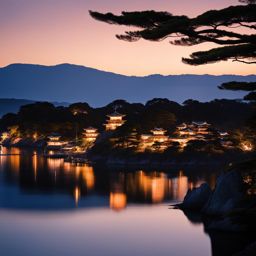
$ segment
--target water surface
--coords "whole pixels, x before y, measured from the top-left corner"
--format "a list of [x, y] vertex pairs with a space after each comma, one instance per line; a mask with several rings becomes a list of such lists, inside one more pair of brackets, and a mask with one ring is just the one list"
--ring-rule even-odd
[[203, 225], [199, 222], [191, 222], [181, 211], [169, 209], [169, 205], [180, 202], [183, 198], [188, 188], [196, 187], [206, 181], [214, 187], [217, 171], [206, 168], [187, 170], [174, 169], [164, 170], [142, 170], [138, 169], [128, 170], [121, 168], [110, 169], [106, 167], [93, 166], [74, 166], [59, 159], [46, 159], [39, 153], [35, 151], [23, 151], [13, 148], [8, 150], [3, 147], [0, 159], [0, 254], [9, 256], [18, 255], [55, 255], [105, 255], [109, 256], [122, 255], [126, 256], [159, 255], [193, 255], [204, 256], [211, 255], [211, 244], [209, 236], [204, 232]]

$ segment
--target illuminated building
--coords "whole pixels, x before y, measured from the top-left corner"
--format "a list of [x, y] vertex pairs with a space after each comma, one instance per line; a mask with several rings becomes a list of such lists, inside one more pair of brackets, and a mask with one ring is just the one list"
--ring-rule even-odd
[[52, 135], [48, 136], [48, 140], [47, 145], [48, 148], [60, 148], [66, 145], [68, 143], [59, 139], [62, 137], [58, 134], [50, 134]]
[[179, 130], [179, 135], [181, 136], [185, 136], [183, 135], [188, 136], [192, 136], [196, 134], [197, 133], [193, 130], [189, 128], [186, 128], [182, 130]]
[[171, 143], [172, 142], [176, 142], [179, 143], [180, 148], [182, 148], [186, 147], [188, 142], [193, 139], [190, 137], [189, 138], [185, 137], [174, 137], [170, 138]]
[[194, 140], [201, 140], [206, 141], [210, 139], [209, 136], [213, 134], [212, 133], [209, 129], [211, 125], [206, 122], [195, 122], [195, 121], [189, 124], [183, 123], [179, 125], [176, 127], [176, 131], [172, 137], [170, 139], [171, 142], [177, 142], [180, 144], [180, 148], [182, 149], [187, 146], [187, 142]]
[[229, 135], [229, 133], [228, 132], [224, 132], [218, 131], [220, 138], [223, 138]]
[[157, 150], [163, 150], [167, 148], [167, 144], [169, 140], [169, 138], [166, 134], [167, 131], [165, 129], [159, 128], [155, 128], [151, 130], [152, 134], [142, 134], [140, 139], [140, 143], [138, 151], [144, 152], [143, 151], [147, 148], [151, 150], [154, 150], [153, 144], [154, 146], [156, 142], [157, 144], [158, 142], [157, 148], [158, 146]]
[[194, 120], [191, 124], [187, 124], [183, 123], [175, 128], [177, 128], [177, 129], [178, 134], [181, 136], [187, 136], [202, 135], [206, 135], [210, 133], [209, 128], [210, 126], [211, 125], [206, 122], [194, 122]]
[[95, 142], [99, 134], [96, 128], [90, 127], [86, 128], [84, 130], [84, 140], [87, 142]]
[[167, 131], [165, 129], [159, 128], [155, 128], [152, 130], [150, 131], [154, 134], [153, 135], [152, 137], [154, 142], [164, 142], [168, 141], [169, 137], [166, 135], [165, 135]]
[[183, 130], [187, 128], [187, 124], [185, 123], [183, 123], [179, 125], [176, 127], [178, 130]]
[[193, 127], [191, 128], [195, 130], [197, 134], [209, 134], [210, 132], [209, 133], [209, 128], [211, 125], [206, 122], [192, 122], [191, 126]]
[[251, 142], [249, 141], [245, 141], [241, 143], [240, 146], [243, 151], [252, 151], [253, 150], [253, 146]]
[[121, 126], [125, 123], [125, 119], [124, 121], [123, 118], [125, 115], [119, 113], [115, 111], [115, 112], [109, 115], [107, 115], [109, 119], [108, 119], [106, 124], [104, 124], [106, 128], [107, 131], [115, 130], [117, 128]]

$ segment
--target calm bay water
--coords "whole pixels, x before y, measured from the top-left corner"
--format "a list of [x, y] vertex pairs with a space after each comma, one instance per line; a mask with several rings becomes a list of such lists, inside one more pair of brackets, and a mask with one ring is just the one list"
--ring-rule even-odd
[[197, 170], [126, 170], [122, 168], [113, 169], [101, 167], [83, 166], [74, 166], [59, 159], [47, 159], [35, 151], [28, 152], [13, 148], [9, 149], [2, 148], [2, 154], [0, 158], [0, 255], [8, 256], [19, 255], [64, 255], [107, 255], [112, 256], [127, 255], [162, 255], [193, 255], [204, 256], [211, 255], [211, 242], [209, 236], [204, 232], [203, 225], [199, 222], [189, 220], [181, 211], [169, 209], [169, 205], [180, 202], [183, 198], [188, 188], [196, 187], [206, 181], [214, 187], [217, 174], [212, 170], [207, 169]]

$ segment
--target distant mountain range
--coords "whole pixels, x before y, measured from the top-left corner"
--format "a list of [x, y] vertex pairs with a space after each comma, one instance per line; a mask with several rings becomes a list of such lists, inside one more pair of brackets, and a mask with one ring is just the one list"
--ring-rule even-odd
[[[36, 102], [32, 100], [19, 99], [5, 98], [1, 99], [0, 97], [0, 119], [4, 114], [9, 113], [17, 113], [19, 110], [21, 106], [29, 104]], [[53, 102], [52, 102], [55, 106], [66, 106], [70, 104], [64, 102], [63, 103]]]
[[217, 86], [224, 82], [231, 81], [256, 81], [256, 75], [245, 76], [227, 75], [216, 76], [210, 75], [171, 75], [167, 76], [159, 75], [153, 75], [142, 77], [128, 76], [102, 71], [87, 67], [68, 64], [62, 64], [54, 66], [47, 66], [27, 64], [12, 64], [0, 69], [0, 98], [10, 98], [29, 99], [33, 101], [70, 102], [76, 102], [80, 101], [89, 103], [91, 106], [96, 107], [102, 106], [116, 99], [123, 99], [132, 102], [140, 102], [144, 103], [149, 100], [156, 97], [169, 99], [181, 103], [187, 99], [193, 99], [201, 101], [208, 101], [217, 98], [235, 99], [243, 97], [245, 93], [219, 90]]

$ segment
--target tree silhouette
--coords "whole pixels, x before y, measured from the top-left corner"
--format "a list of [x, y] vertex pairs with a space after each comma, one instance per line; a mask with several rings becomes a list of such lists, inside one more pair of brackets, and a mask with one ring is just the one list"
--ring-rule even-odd
[[[221, 46], [204, 51], [193, 52], [189, 58], [182, 58], [183, 63], [191, 65], [200, 65], [230, 60], [250, 64], [256, 64], [256, 0], [240, 0], [238, 1], [247, 5], [242, 5], [232, 6], [219, 10], [209, 10], [194, 18], [190, 18], [184, 15], [180, 16], [174, 15], [168, 12], [145, 11], [123, 12], [120, 16], [109, 13], [104, 14], [99, 12], [89, 11], [91, 16], [95, 19], [101, 21], [111, 24], [131, 26], [139, 28], [139, 30], [131, 31], [127, 31], [121, 35], [115, 35], [118, 39], [130, 42], [138, 41], [139, 39], [143, 39], [151, 41], [161, 41], [168, 38], [173, 38], [170, 42], [172, 45], [183, 46], [191, 46], [209, 42], [214, 43]], [[219, 89], [237, 90], [252, 91], [244, 97], [245, 100], [256, 101], [255, 83], [237, 82], [231, 82], [220, 85]], [[241, 28], [246, 29], [246, 33], [241, 32]]]
[[[242, 3], [246, 3], [246, 5], [231, 6], [220, 10], [210, 10], [194, 18], [190, 18], [184, 15], [180, 16], [173, 15], [168, 12], [145, 11], [137, 12], [123, 12], [120, 16], [109, 13], [103, 14], [98, 12], [90, 11], [90, 15], [95, 19], [101, 21], [111, 24], [124, 25], [131, 26], [139, 28], [139, 30], [131, 31], [126, 31], [125, 34], [117, 35], [117, 39], [133, 42], [142, 39], [153, 41], [161, 41], [167, 38], [174, 38], [169, 43], [180, 46], [191, 46], [200, 44], [206, 42], [211, 42], [222, 46], [205, 51], [201, 51], [192, 53], [189, 58], [181, 58], [184, 63], [192, 65], [199, 65], [221, 61], [230, 60], [251, 64], [256, 64], [256, 4], [256, 0], [241, 0]], [[245, 28], [250, 32], [244, 33], [241, 32], [240, 28]]]
[[223, 89], [236, 91], [239, 90], [246, 91], [250, 91], [250, 93], [244, 97], [244, 100], [251, 101], [256, 101], [256, 82], [239, 82], [233, 81], [231, 82], [224, 83], [218, 88]]

